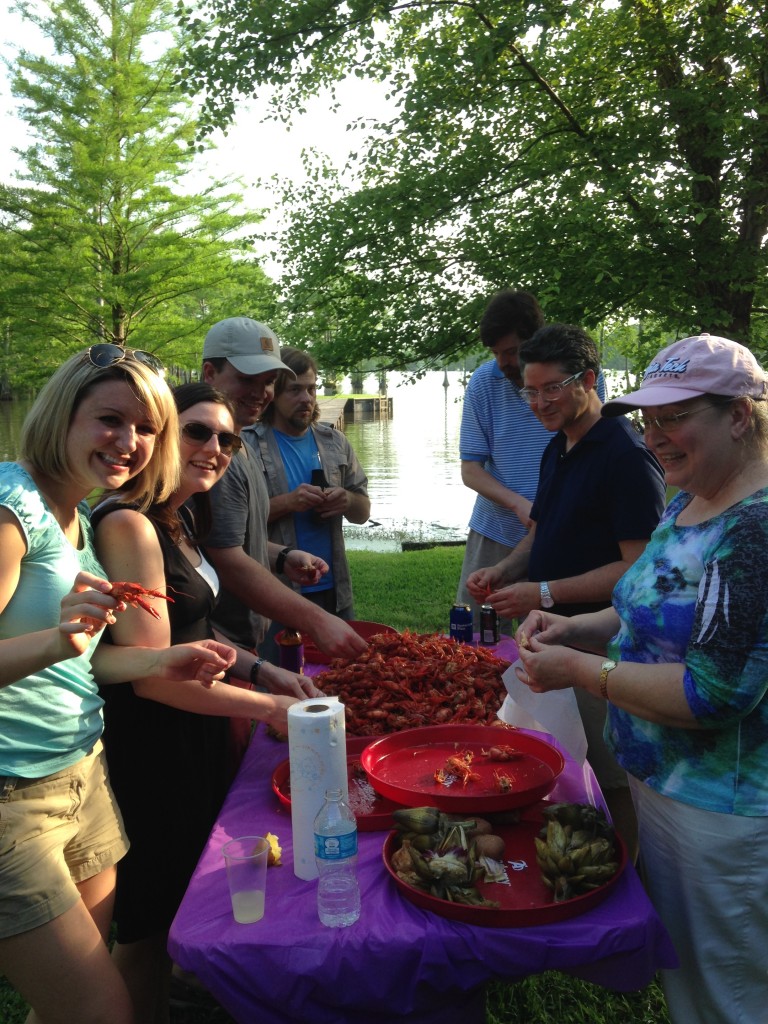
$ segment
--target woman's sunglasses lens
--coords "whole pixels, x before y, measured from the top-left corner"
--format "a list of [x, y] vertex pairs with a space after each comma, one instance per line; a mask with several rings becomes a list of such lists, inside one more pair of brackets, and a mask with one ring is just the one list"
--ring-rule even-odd
[[107, 343], [103, 343], [92, 346], [88, 349], [88, 358], [92, 365], [102, 368], [106, 368], [125, 358], [125, 351], [117, 345]]
[[136, 360], [142, 363], [159, 375], [164, 374], [165, 370], [164, 364], [155, 356], [148, 352], [140, 350], [134, 350], [130, 353]]
[[214, 433], [211, 429], [202, 424], [196, 423], [187, 423], [182, 428], [182, 435], [188, 440], [197, 443], [204, 444], [208, 442]]
[[234, 451], [239, 451], [242, 446], [242, 440], [238, 435], [231, 433], [224, 432], [219, 434], [219, 444], [222, 451], [226, 454], [232, 453]]

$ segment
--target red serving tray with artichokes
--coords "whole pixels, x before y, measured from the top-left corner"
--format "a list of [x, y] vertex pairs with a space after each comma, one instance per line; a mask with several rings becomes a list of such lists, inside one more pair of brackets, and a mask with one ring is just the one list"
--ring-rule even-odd
[[513, 825], [496, 826], [493, 831], [505, 840], [504, 858], [509, 884], [482, 882], [477, 885], [484, 898], [500, 903], [498, 907], [467, 905], [436, 897], [405, 882], [394, 870], [390, 861], [402, 833], [395, 831], [389, 834], [383, 846], [384, 866], [403, 896], [418, 907], [443, 917], [475, 925], [494, 927], [516, 927], [537, 926], [573, 918], [596, 906], [609, 896], [625, 869], [627, 861], [626, 847], [617, 833], [615, 839], [619, 867], [615, 874], [600, 887], [558, 903], [554, 902], [552, 891], [544, 884], [536, 859], [534, 837], [538, 836], [545, 821], [542, 811], [545, 804], [540, 803], [521, 812], [521, 821]]

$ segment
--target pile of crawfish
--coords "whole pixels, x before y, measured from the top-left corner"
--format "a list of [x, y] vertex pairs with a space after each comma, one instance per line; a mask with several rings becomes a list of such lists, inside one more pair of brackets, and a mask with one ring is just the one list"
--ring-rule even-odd
[[509, 664], [484, 648], [467, 645], [437, 634], [416, 634], [406, 630], [401, 634], [379, 634], [371, 637], [366, 652], [355, 660], [334, 659], [328, 669], [313, 680], [324, 693], [337, 696], [345, 704], [346, 731], [353, 735], [368, 736], [396, 732], [404, 729], [439, 724], [493, 724], [506, 692], [501, 676]]

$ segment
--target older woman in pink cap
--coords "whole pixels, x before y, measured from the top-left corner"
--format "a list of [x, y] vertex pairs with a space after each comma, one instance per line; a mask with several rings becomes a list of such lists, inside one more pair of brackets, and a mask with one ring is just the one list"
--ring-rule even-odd
[[519, 628], [530, 644], [521, 654], [520, 678], [538, 692], [574, 686], [602, 696], [608, 703], [606, 738], [629, 775], [639, 826], [640, 862], [648, 890], [676, 945], [680, 969], [662, 973], [671, 1018], [678, 1024], [754, 1024], [768, 1013], [768, 742], [768, 596], [763, 567], [768, 549], [768, 379], [750, 351], [735, 342], [705, 334], [676, 342], [659, 353], [646, 370], [638, 391], [606, 403], [601, 414], [613, 416], [640, 409], [647, 443], [664, 467], [668, 484], [677, 489], [645, 551], [615, 586], [611, 609], [567, 619], [534, 610]]

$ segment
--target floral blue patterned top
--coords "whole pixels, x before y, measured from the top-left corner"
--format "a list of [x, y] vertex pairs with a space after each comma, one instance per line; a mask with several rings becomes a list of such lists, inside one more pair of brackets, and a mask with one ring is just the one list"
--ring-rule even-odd
[[768, 591], [764, 569], [768, 548], [768, 489], [761, 490], [700, 525], [676, 526], [676, 517], [692, 498], [682, 491], [671, 501], [642, 556], [617, 583], [612, 600], [622, 626], [608, 646], [613, 659], [651, 664], [685, 662], [685, 698], [702, 729], [675, 728], [648, 722], [610, 705], [606, 729], [607, 739], [625, 770], [662, 794], [703, 809], [749, 816], [768, 816]]

